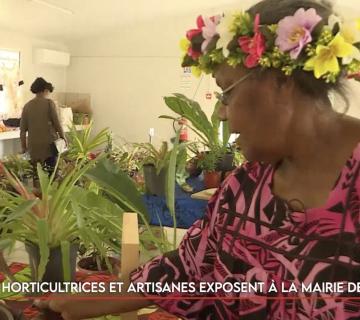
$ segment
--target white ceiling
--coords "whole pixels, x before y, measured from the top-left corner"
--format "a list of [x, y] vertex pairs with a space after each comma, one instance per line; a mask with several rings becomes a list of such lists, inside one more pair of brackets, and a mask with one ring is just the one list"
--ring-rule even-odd
[[[131, 0], [40, 0], [71, 10], [74, 14], [70, 15], [58, 10], [38, 3], [34, 0], [0, 0], [0, 29], [20, 31], [29, 35], [54, 40], [66, 41], [84, 37], [116, 32], [125, 24], [136, 24], [146, 20], [156, 22], [155, 18], [180, 16], [188, 14], [197, 15], [201, 13], [211, 13], [218, 12], [222, 7], [235, 6], [245, 8], [257, 0], [251, 0]], [[337, 0], [347, 13], [357, 13], [360, 17], [360, 0]]]
[[192, 13], [196, 15], [207, 9], [224, 6], [236, 2], [236, 0], [125, 0], [44, 0], [47, 2], [71, 10], [74, 14], [70, 15], [56, 9], [54, 9], [30, 0], [0, 0], [0, 27], [7, 30], [20, 31], [30, 35], [51, 39], [57, 38], [58, 39], [68, 40], [102, 34], [115, 31], [125, 24], [135, 24], [145, 20], [153, 20], [158, 17], [180, 15], [188, 13]]

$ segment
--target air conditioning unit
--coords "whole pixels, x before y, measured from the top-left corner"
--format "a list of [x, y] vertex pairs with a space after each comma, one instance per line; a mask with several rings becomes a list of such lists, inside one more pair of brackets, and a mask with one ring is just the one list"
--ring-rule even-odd
[[67, 52], [58, 51], [47, 49], [35, 49], [34, 56], [34, 62], [38, 64], [42, 64], [56, 66], [60, 66], [65, 67], [69, 66], [70, 62], [70, 54]]

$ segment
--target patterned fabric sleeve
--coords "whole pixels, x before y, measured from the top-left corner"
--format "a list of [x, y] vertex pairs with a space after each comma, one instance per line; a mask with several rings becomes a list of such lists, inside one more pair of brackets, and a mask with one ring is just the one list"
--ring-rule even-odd
[[[205, 217], [195, 222], [190, 228], [184, 237], [177, 250], [165, 253], [164, 255], [154, 258], [131, 273], [130, 277], [131, 283], [161, 283], [162, 288], [164, 284], [179, 283], [191, 283], [195, 284], [201, 281], [206, 282], [210, 282], [214, 281], [213, 275], [216, 241], [213, 231], [215, 222], [219, 196], [221, 189], [219, 189], [213, 197], [209, 201]], [[151, 300], [162, 308], [175, 315], [189, 319], [197, 319], [201, 318], [201, 314], [205, 309], [210, 308], [213, 302], [204, 300], [187, 300], [185, 299], [161, 300], [153, 298]], [[179, 292], [167, 293], [147, 292], [143, 294], [150, 298], [158, 295], [167, 298], [175, 297], [196, 296], [196, 293], [190, 292], [185, 294]]]

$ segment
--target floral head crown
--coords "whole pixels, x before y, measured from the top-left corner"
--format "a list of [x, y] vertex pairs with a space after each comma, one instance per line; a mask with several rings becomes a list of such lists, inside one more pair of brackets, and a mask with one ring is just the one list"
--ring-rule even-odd
[[198, 74], [202, 72], [211, 73], [216, 66], [224, 62], [231, 66], [242, 65], [249, 69], [259, 66], [263, 68], [275, 68], [280, 69], [287, 75], [291, 75], [294, 70], [299, 69], [313, 73], [315, 78], [334, 83], [341, 77], [360, 79], [360, 19], [343, 23], [337, 16], [332, 15], [326, 23], [320, 23], [322, 19], [313, 8], [306, 10], [300, 7], [294, 15], [285, 17], [276, 24], [270, 25], [261, 25], [259, 13], [254, 18], [248, 13], [236, 13], [220, 16], [214, 16], [209, 18], [200, 16], [197, 19], [197, 28], [188, 31], [185, 38], [181, 40], [181, 48], [185, 53], [182, 63], [182, 67], [191, 67], [194, 74]]

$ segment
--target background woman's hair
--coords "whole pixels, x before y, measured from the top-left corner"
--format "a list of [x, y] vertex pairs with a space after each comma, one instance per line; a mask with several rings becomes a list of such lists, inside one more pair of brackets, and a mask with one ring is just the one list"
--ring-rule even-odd
[[[260, 23], [268, 25], [273, 24], [277, 24], [283, 17], [294, 15], [297, 10], [301, 8], [307, 9], [314, 8], [316, 11], [322, 18], [319, 24], [327, 24], [329, 16], [334, 13], [332, 5], [329, 1], [303, 0], [264, 0], [249, 8], [247, 11], [253, 16], [260, 13]], [[326, 83], [324, 80], [316, 79], [312, 73], [297, 69], [293, 73], [293, 78], [296, 84], [303, 93], [309, 95], [315, 99], [319, 99], [330, 103], [329, 96], [332, 92], [341, 97], [345, 103], [346, 106], [345, 111], [347, 111], [350, 104], [347, 95], [347, 90], [344, 78], [339, 77], [335, 83]], [[275, 73], [279, 79], [286, 79], [286, 77], [283, 73], [276, 69], [266, 69], [259, 72], [263, 75], [268, 72]]]
[[43, 92], [46, 90], [48, 90], [51, 92], [53, 92], [54, 88], [52, 84], [48, 82], [44, 79], [41, 77], [39, 77], [35, 79], [30, 88], [31, 92], [35, 94]]

